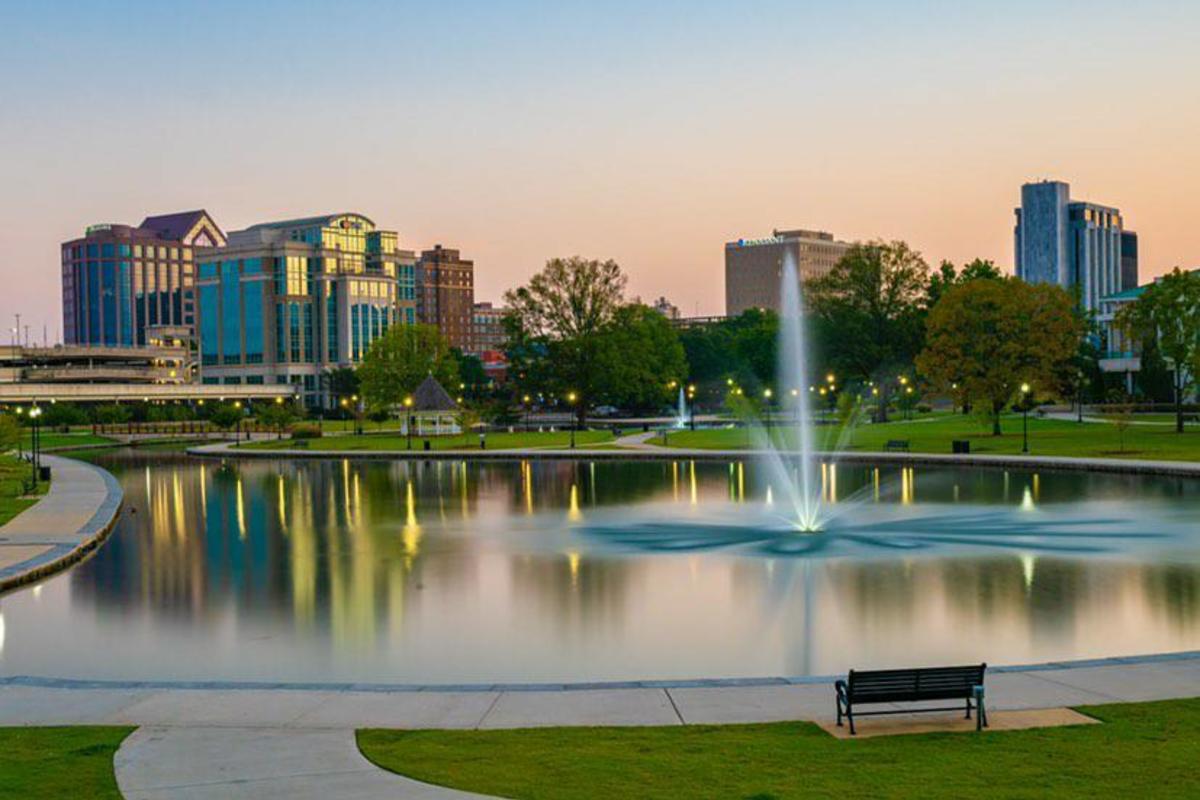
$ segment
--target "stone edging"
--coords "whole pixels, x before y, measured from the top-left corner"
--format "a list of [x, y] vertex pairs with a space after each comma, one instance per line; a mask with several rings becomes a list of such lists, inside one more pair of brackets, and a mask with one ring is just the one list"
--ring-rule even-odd
[[[753, 450], [632, 449], [520, 450], [360, 451], [235, 448], [227, 444], [188, 448], [187, 454], [207, 458], [407, 460], [429, 461], [444, 460], [516, 461], [526, 460], [731, 461], [744, 461], [764, 453]], [[1200, 477], [1200, 462], [1166, 461], [1023, 455], [967, 455], [920, 453], [868, 452], [817, 453], [820, 458], [830, 458], [837, 463], [859, 463], [932, 466], [965, 466], [1056, 471], [1082, 471], [1130, 474]], [[791, 458], [799, 453], [784, 453]]]
[[[64, 458], [98, 473], [103, 480], [107, 495], [86, 523], [72, 534], [83, 540], [77, 545], [60, 544], [52, 546], [44, 553], [0, 571], [0, 595], [40, 580], [75, 564], [93, 552], [104, 542], [115, 527], [123, 501], [123, 491], [114, 476], [106, 470], [95, 465]], [[47, 495], [28, 511], [48, 500]]]
[[[729, 688], [826, 684], [844, 676], [834, 675], [783, 677], [608, 681], [545, 683], [392, 684], [362, 683], [220, 681], [179, 681], [76, 679], [19, 675], [0, 678], [0, 686], [18, 686], [66, 689], [178, 690], [212, 690], [301, 691], [401, 693], [530, 692], [563, 692], [601, 690], [698, 688]], [[1200, 660], [1200, 650], [1174, 653], [989, 667], [989, 673], [1022, 673], [1060, 671], [1108, 666], [1122, 666]]]

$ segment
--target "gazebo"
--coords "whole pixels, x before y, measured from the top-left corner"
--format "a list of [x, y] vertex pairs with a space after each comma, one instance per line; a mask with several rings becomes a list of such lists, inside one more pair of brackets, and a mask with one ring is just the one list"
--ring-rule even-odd
[[430, 373], [413, 393], [411, 405], [406, 403], [405, 411], [404, 430], [407, 435], [409, 425], [414, 425], [413, 432], [416, 436], [432, 435], [455, 434], [462, 432], [458, 423], [459, 405]]

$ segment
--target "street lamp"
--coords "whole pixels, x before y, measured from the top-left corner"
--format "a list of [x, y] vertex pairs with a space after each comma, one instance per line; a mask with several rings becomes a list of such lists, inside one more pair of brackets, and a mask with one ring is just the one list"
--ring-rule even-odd
[[568, 393], [567, 398], [568, 403], [572, 410], [572, 416], [570, 428], [570, 448], [573, 449], [576, 447], [576, 441], [575, 434], [576, 420], [574, 414], [574, 408], [577, 397], [576, 392], [572, 391]]
[[695, 402], [696, 386], [690, 383], [687, 390], [688, 394], [689, 407], [690, 429], [694, 432], [696, 427], [695, 414]]
[[529, 433], [529, 420], [531, 397], [529, 394], [524, 394], [522, 400], [524, 415], [524, 427], [526, 432]]
[[31, 451], [32, 479], [32, 486], [36, 489], [40, 467], [40, 430], [39, 421], [42, 411], [36, 404], [30, 409], [29, 414], [32, 424]]
[[771, 411], [770, 406], [772, 395], [773, 394], [771, 389], [768, 387], [763, 390], [764, 406], [764, 414], [769, 438], [771, 425]]
[[407, 449], [412, 450], [412, 429], [414, 419], [411, 410], [414, 402], [412, 396], [406, 396], [403, 402], [405, 407], [406, 423], [406, 429]]
[[1022, 453], [1029, 454], [1028, 421], [1028, 396], [1031, 389], [1029, 383], [1022, 383], [1020, 388], [1022, 399], [1023, 425], [1023, 448]]

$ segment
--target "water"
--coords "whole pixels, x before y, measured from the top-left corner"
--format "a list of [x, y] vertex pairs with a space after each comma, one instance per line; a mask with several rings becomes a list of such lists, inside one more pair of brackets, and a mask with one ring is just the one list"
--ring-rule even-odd
[[684, 389], [681, 384], [678, 394], [676, 415], [674, 427], [678, 429], [684, 428], [688, 426], [688, 413]]
[[829, 465], [817, 460], [812, 478], [827, 509], [858, 497], [854, 513], [833, 514], [821, 535], [797, 534], [777, 497], [769, 504], [770, 470], [734, 462], [446, 462], [248, 461], [224, 466], [173, 455], [104, 455], [135, 509], [94, 557], [70, 571], [0, 599], [0, 674], [116, 679], [422, 683], [579, 681], [827, 674], [855, 667], [961, 662], [1018, 663], [1200, 649], [1200, 533], [1194, 525], [1200, 482], [1116, 476]]

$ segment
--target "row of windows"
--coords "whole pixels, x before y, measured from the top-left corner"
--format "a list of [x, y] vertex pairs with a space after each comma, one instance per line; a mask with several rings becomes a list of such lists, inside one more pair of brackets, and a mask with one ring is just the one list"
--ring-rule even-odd
[[99, 245], [95, 244], [77, 245], [64, 249], [64, 261], [68, 255], [71, 260], [79, 260], [83, 258], [112, 258], [116, 257], [153, 258], [176, 261], [192, 261], [193, 250], [189, 247], [138, 245], [104, 243]]

